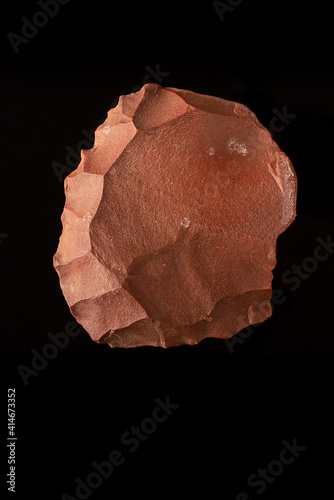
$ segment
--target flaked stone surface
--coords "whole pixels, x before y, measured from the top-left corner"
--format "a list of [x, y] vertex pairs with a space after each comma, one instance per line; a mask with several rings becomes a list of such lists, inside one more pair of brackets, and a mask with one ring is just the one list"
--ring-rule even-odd
[[118, 105], [110, 110], [104, 123], [96, 129], [94, 148], [82, 151], [80, 165], [65, 180], [66, 201], [62, 217], [63, 229], [54, 261], [63, 293], [73, 315], [96, 342], [107, 343], [112, 347], [158, 346], [166, 347], [197, 343], [207, 337], [229, 338], [251, 324], [262, 322], [271, 316], [271, 293], [272, 271], [276, 264], [276, 243], [278, 236], [294, 221], [296, 210], [297, 179], [291, 163], [253, 113], [244, 105], [219, 98], [173, 88], [163, 88], [156, 84], [147, 84], [138, 92], [120, 97]]

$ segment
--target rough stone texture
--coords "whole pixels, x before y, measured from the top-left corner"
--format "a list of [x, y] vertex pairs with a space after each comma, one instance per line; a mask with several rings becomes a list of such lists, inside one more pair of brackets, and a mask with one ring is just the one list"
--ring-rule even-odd
[[297, 180], [291, 163], [253, 113], [243, 105], [222, 99], [173, 88], [163, 88], [156, 84], [146, 84], [140, 91], [120, 98], [118, 105], [110, 110], [104, 123], [96, 129], [94, 148], [83, 150], [79, 167], [65, 179], [66, 202], [62, 216], [63, 230], [54, 260], [63, 293], [73, 315], [96, 342], [107, 343], [112, 347], [158, 346], [165, 347], [197, 343], [207, 337], [229, 338], [251, 324], [262, 322], [272, 314], [270, 307], [272, 271], [276, 263], [276, 239], [295, 219]]

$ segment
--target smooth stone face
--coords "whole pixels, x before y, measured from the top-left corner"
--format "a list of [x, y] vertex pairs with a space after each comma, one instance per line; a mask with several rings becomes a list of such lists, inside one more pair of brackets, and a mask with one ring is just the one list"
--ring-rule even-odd
[[63, 293], [73, 315], [96, 342], [106, 342], [112, 347], [158, 346], [165, 347], [197, 343], [207, 337], [229, 338], [247, 326], [264, 321], [271, 315], [271, 294], [272, 270], [276, 264], [276, 242], [278, 237], [294, 220], [296, 212], [297, 179], [291, 163], [253, 113], [243, 105], [219, 98], [173, 88], [163, 88], [156, 84], [146, 84], [139, 92], [121, 97], [117, 106], [109, 111], [107, 119], [96, 131], [94, 147], [90, 150], [83, 150], [80, 165], [65, 180], [66, 203], [62, 217], [63, 229], [54, 263]]

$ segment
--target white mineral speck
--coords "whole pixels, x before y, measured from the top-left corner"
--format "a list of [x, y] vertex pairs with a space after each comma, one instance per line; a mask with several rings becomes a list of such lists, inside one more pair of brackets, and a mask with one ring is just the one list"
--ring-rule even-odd
[[189, 227], [190, 224], [190, 220], [186, 217], [181, 221], [181, 225], [186, 228]]
[[90, 222], [92, 220], [92, 216], [90, 212], [88, 212], [84, 215], [83, 220], [86, 221], [88, 220]]
[[229, 151], [231, 152], [235, 152], [244, 156], [246, 156], [248, 153], [247, 147], [245, 143], [240, 143], [235, 139], [231, 138], [233, 139], [230, 139], [227, 146]]
[[109, 125], [107, 126], [102, 129], [101, 128], [101, 132], [102, 132], [106, 135], [108, 135], [109, 134], [111, 130], [111, 126]]

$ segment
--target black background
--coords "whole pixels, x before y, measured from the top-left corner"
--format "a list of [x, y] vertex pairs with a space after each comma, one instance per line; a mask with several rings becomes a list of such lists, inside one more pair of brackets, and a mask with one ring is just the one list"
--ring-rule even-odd
[[[283, 273], [312, 256], [319, 236], [325, 240], [333, 231], [333, 180], [334, 112], [331, 16], [328, 2], [244, 0], [221, 20], [211, 2], [126, 3], [69, 1], [16, 55], [7, 37], [8, 32], [21, 33], [23, 16], [31, 19], [40, 8], [36, 2], [15, 1], [3, 6], [1, 40], [1, 192], [0, 231], [2, 235], [0, 247], [1, 289], [1, 402], [2, 494], [6, 497], [7, 451], [6, 395], [8, 387], [15, 387], [17, 403], [16, 486], [16, 498], [60, 499], [63, 492], [75, 496], [75, 477], [85, 478], [93, 471], [91, 462], [105, 460], [113, 449], [121, 449], [127, 460], [90, 496], [97, 499], [144, 494], [149, 497], [205, 494], [206, 498], [234, 499], [244, 490], [252, 498], [303, 498], [307, 493], [318, 499], [332, 496], [333, 437], [332, 422], [333, 351], [332, 286], [334, 275], [334, 255], [319, 263], [317, 271], [310, 272], [295, 291], [282, 278]], [[64, 202], [63, 186], [51, 166], [55, 161], [65, 164], [66, 145], [75, 149], [83, 138], [82, 130], [96, 129], [117, 97], [141, 86], [149, 67], [169, 74], [156, 82], [241, 102], [252, 109], [268, 129], [276, 109], [296, 115], [282, 131], [272, 135], [294, 164], [298, 178], [298, 217], [278, 241], [278, 261], [272, 286], [283, 291], [286, 300], [250, 337], [235, 344], [233, 354], [224, 340], [206, 339], [197, 346], [165, 349], [155, 348], [117, 349], [93, 343], [85, 331], [70, 340], [69, 345], [25, 385], [16, 367], [21, 364], [31, 368], [34, 348], [40, 353], [49, 341], [48, 334], [63, 331], [67, 323], [73, 320], [61, 292], [52, 261], [61, 231], [60, 217]], [[157, 398], [167, 398], [180, 407], [132, 454], [119, 442], [122, 433], [151, 415]], [[279, 456], [283, 440], [294, 441], [307, 448], [261, 495], [247, 485], [247, 477]]]

